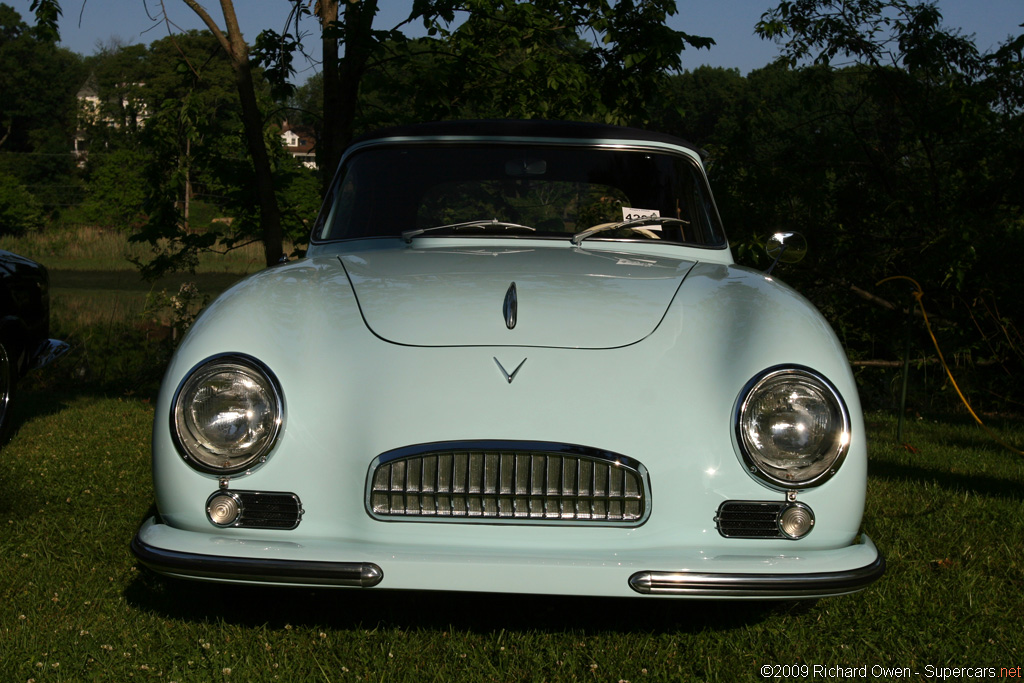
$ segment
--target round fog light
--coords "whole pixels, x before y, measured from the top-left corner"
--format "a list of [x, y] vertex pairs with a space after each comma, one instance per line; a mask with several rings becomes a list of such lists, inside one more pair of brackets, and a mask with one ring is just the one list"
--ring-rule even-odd
[[237, 498], [232, 493], [216, 493], [207, 501], [207, 515], [211, 522], [215, 525], [223, 527], [233, 525], [237, 520], [241, 512], [241, 507]]
[[802, 538], [810, 532], [814, 524], [814, 515], [810, 508], [805, 505], [799, 503], [795, 503], [786, 507], [779, 516], [778, 521], [778, 525], [781, 532], [786, 537], [794, 540]]

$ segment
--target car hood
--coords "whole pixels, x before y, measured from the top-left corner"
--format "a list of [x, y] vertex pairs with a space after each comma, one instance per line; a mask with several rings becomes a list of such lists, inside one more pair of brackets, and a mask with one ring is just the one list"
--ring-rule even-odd
[[[416, 346], [521, 346], [598, 349], [626, 346], [642, 339], [655, 331], [694, 261], [667, 257], [559, 247], [555, 248], [405, 248], [348, 253], [339, 257], [354, 289], [363, 318], [372, 332], [388, 342]], [[515, 324], [509, 326], [509, 299], [516, 298]]]

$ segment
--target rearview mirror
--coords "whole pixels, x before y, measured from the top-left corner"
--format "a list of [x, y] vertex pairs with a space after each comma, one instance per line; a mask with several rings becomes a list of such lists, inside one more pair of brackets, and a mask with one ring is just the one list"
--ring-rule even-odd
[[544, 175], [547, 169], [546, 160], [527, 158], [525, 159], [516, 159], [505, 162], [505, 174], [511, 177], [535, 176]]

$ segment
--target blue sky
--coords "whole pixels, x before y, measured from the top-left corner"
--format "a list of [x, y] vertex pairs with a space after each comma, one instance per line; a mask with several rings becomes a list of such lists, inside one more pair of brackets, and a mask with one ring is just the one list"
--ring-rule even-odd
[[[756, 38], [752, 29], [763, 12], [775, 4], [774, 0], [678, 0], [678, 13], [670, 22], [674, 27], [692, 34], [710, 36], [718, 43], [710, 50], [688, 50], [683, 53], [683, 67], [689, 70], [705, 64], [739, 69], [744, 74], [768, 63], [779, 53], [776, 45]], [[167, 27], [148, 19], [146, 7], [152, 12], [159, 8], [159, 0], [62, 0], [64, 15], [61, 25], [62, 45], [85, 56], [94, 53], [98, 44], [116, 38], [125, 44], [151, 42], [167, 35]], [[975, 34], [979, 49], [987, 51], [1010, 36], [1021, 34], [1020, 24], [1024, 22], [1024, 0], [940, 0], [938, 4], [947, 25], [960, 28], [967, 34]], [[281, 0], [236, 0], [243, 32], [250, 41], [264, 28], [282, 29], [288, 5]], [[381, 0], [382, 10], [377, 19], [379, 28], [390, 28], [406, 16], [411, 3], [392, 0]], [[202, 28], [198, 18], [179, 0], [164, 0], [171, 19], [181, 28]], [[30, 19], [30, 0], [0, 0], [16, 9], [26, 20]], [[218, 17], [219, 2], [206, 0], [205, 5]]]

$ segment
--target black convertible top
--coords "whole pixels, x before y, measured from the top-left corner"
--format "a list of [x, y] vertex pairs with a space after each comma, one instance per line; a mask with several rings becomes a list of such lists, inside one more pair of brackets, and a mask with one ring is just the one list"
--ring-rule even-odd
[[475, 137], [479, 136], [578, 139], [616, 139], [666, 143], [689, 148], [704, 157], [704, 151], [684, 140], [668, 134], [606, 124], [564, 121], [532, 120], [459, 120], [422, 123], [381, 129], [359, 137], [354, 143], [397, 137]]

